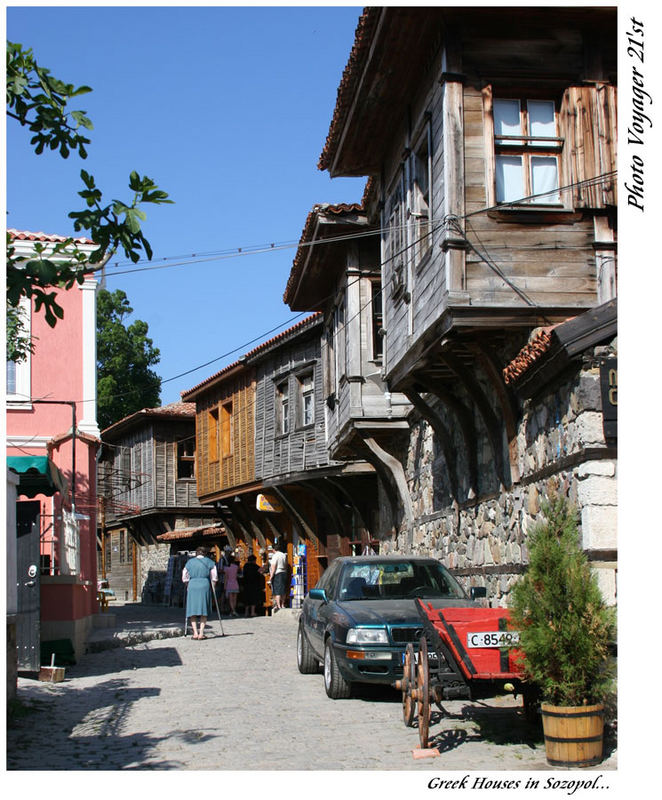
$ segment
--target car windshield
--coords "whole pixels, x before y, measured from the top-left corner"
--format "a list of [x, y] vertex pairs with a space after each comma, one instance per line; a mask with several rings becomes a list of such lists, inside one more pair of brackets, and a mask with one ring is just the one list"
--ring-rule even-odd
[[441, 564], [434, 562], [423, 562], [419, 563], [405, 560], [397, 561], [392, 560], [383, 562], [351, 563], [344, 568], [339, 587], [338, 598], [342, 601], [358, 600], [407, 599], [416, 597], [425, 598], [442, 598], [465, 599], [466, 595], [460, 585]]

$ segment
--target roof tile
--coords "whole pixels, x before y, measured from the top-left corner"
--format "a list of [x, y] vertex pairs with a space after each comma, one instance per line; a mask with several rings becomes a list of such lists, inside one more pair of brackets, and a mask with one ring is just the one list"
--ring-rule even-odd
[[70, 237], [53, 234], [47, 234], [43, 232], [20, 231], [16, 229], [8, 228], [7, 232], [13, 240], [26, 241], [53, 242], [51, 243], [64, 242], [68, 238], [73, 238], [73, 241], [82, 244], [95, 244], [93, 241], [85, 237]]

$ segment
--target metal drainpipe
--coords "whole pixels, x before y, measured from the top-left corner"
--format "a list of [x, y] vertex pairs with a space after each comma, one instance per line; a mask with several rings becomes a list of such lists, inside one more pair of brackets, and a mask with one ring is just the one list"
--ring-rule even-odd
[[72, 410], [72, 469], [71, 492], [71, 497], [72, 513], [75, 513], [75, 498], [76, 476], [76, 401], [38, 400], [32, 400], [32, 404], [48, 404], [69, 405]]

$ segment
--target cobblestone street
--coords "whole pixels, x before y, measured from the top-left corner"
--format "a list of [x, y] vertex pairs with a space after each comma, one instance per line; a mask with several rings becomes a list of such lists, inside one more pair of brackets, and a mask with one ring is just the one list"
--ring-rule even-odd
[[[18, 698], [26, 710], [7, 731], [8, 770], [423, 770], [547, 770], [541, 734], [525, 723], [519, 713], [519, 702], [507, 697], [484, 702], [453, 701], [443, 705], [448, 714], [442, 721], [434, 711], [429, 736], [442, 755], [432, 759], [415, 759], [411, 752], [419, 747], [418, 729], [404, 727], [399, 694], [369, 688], [348, 700], [332, 701], [325, 696], [322, 675], [300, 675], [295, 664], [296, 618], [289, 610], [271, 618], [223, 619], [225, 636], [221, 638], [218, 620], [214, 621], [204, 642], [178, 636], [87, 654], [76, 666], [67, 668], [64, 682], [51, 684], [19, 677]], [[616, 769], [614, 752], [598, 769]]]

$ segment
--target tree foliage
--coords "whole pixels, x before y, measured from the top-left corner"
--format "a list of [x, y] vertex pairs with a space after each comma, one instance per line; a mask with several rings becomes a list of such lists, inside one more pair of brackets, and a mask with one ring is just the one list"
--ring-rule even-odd
[[[76, 232], [84, 232], [99, 247], [90, 255], [84, 252], [72, 237], [54, 244], [34, 244], [35, 256], [26, 261], [16, 256], [11, 237], [7, 233], [7, 310], [17, 308], [22, 297], [32, 298], [37, 312], [43, 309], [47, 323], [53, 327], [64, 312], [57, 302], [57, 288], [69, 289], [77, 283], [82, 284], [86, 275], [99, 270], [121, 247], [125, 256], [135, 264], [143, 252], [148, 259], [152, 259], [152, 250], [140, 227], [146, 216], [142, 208], [145, 204], [171, 203], [167, 193], [159, 189], [153, 180], [134, 171], [129, 175], [130, 200], [105, 202], [93, 176], [81, 169], [83, 189], [77, 193], [85, 201], [82, 209], [68, 213]], [[7, 42], [7, 116], [32, 133], [31, 143], [38, 155], [47, 150], [57, 151], [66, 160], [72, 151], [85, 160], [87, 156], [87, 145], [91, 142], [86, 133], [94, 127], [84, 111], [68, 109], [70, 100], [92, 91], [88, 86], [75, 87], [52, 76], [49, 70], [38, 64], [31, 50], [18, 43]], [[16, 326], [8, 328], [7, 356], [19, 361], [26, 353], [25, 342], [17, 341], [18, 331]]]
[[545, 700], [556, 706], [576, 706], [601, 702], [607, 693], [611, 682], [609, 650], [614, 634], [614, 610], [606, 606], [595, 576], [579, 543], [576, 510], [563, 498], [554, 498], [543, 505], [544, 520], [533, 529], [529, 542], [530, 563], [525, 574], [512, 589], [511, 622], [520, 632], [520, 647], [527, 679], [539, 687]]
[[99, 424], [102, 429], [145, 407], [155, 407], [160, 405], [161, 379], [151, 368], [161, 360], [159, 351], [148, 336], [148, 325], [144, 321], [136, 320], [127, 326], [125, 320], [133, 311], [125, 292], [121, 290], [110, 292], [102, 287], [97, 294], [97, 403]]

